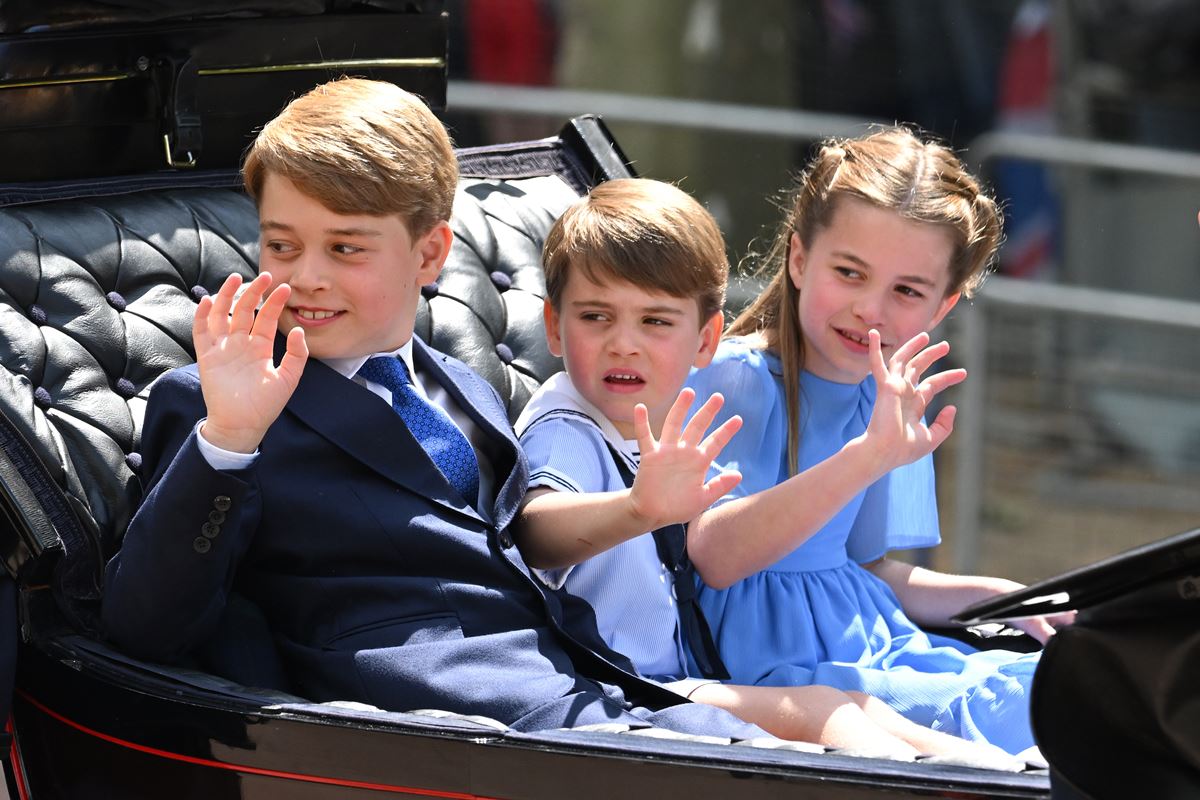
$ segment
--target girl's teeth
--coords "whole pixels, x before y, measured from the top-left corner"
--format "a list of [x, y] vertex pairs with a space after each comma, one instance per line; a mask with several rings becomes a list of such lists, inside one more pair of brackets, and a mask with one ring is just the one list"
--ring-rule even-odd
[[318, 311], [298, 310], [297, 313], [301, 318], [309, 320], [323, 320], [334, 316], [336, 312], [330, 311]]

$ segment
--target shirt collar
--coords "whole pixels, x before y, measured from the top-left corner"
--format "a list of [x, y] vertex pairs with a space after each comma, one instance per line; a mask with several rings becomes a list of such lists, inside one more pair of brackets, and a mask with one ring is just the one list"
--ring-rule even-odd
[[369, 355], [346, 358], [337, 358], [321, 359], [322, 362], [347, 378], [353, 378], [367, 361], [371, 358], [382, 356], [387, 357], [400, 357], [406, 365], [410, 378], [416, 375], [413, 359], [413, 341], [411, 337], [408, 341], [399, 348], [391, 351], [374, 353]]
[[584, 415], [599, 429], [607, 443], [628, 459], [632, 467], [636, 470], [640, 456], [637, 440], [626, 440], [602, 411], [587, 400], [577, 389], [564, 370], [547, 379], [526, 405], [514, 426], [519, 435], [541, 417], [561, 415], [565, 416]]

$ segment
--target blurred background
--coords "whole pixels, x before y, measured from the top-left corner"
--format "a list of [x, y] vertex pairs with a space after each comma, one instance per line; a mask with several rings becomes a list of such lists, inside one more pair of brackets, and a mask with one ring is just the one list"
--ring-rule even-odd
[[1007, 239], [997, 272], [973, 301], [960, 303], [941, 331], [955, 346], [951, 359], [972, 375], [949, 399], [960, 407], [956, 433], [938, 455], [944, 546], [911, 557], [940, 569], [994, 573], [1030, 582], [1200, 524], [1200, 227], [1200, 2], [1189, 0], [447, 0], [452, 26], [448, 122], [460, 146], [545, 137], [577, 113], [600, 113], [641, 175], [677, 182], [705, 203], [724, 228], [736, 274], [731, 306], [745, 302], [758, 288], [753, 273], [780, 217], [776, 199], [822, 137], [863, 133], [871, 123], [908, 122], [948, 142], [993, 188], [1007, 210]]

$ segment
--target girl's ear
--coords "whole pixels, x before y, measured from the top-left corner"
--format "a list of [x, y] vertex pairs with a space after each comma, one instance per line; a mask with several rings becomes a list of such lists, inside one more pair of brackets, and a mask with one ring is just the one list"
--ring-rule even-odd
[[961, 292], [955, 292], [946, 296], [941, 302], [927, 330], [932, 330], [938, 326], [944, 318], [957, 303], [961, 297]]
[[724, 324], [724, 318], [722, 312], [718, 311], [703, 325], [700, 331], [700, 340], [698, 353], [692, 365], [697, 368], [706, 367], [712, 360], [720, 340]]
[[563, 357], [563, 351], [561, 335], [559, 324], [559, 315], [547, 298], [544, 302], [543, 312], [544, 326], [548, 347], [552, 355], [559, 358]]
[[418, 240], [417, 244], [421, 259], [421, 263], [418, 269], [418, 285], [426, 285], [436, 281], [449, 254], [453, 241], [453, 232], [448, 222], [443, 220], [436, 223], [432, 229]]
[[790, 239], [787, 267], [793, 286], [799, 291], [801, 284], [805, 265], [806, 251], [797, 233], [792, 232]]

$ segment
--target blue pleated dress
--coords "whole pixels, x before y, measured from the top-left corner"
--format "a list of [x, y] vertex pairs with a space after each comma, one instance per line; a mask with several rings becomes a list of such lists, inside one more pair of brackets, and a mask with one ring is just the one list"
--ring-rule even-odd
[[[970, 739], [988, 741], [1014, 754], [1034, 744], [1029, 722], [1028, 693], [1038, 655], [976, 650], [955, 640], [926, 634], [907, 618], [889, 586], [859, 565], [880, 558], [890, 550], [932, 546], [940, 542], [931, 457], [891, 472], [859, 495], [813, 537], [772, 566], [721, 591], [701, 584], [699, 598], [734, 683], [775, 686], [826, 685], [865, 692], [885, 701], [911, 720]], [[787, 479], [787, 412], [780, 365], [775, 353], [752, 348], [742, 339], [724, 340], [712, 364], [689, 377], [700, 401], [718, 390], [727, 400], [717, 423], [737, 413], [743, 417], [743, 427], [719, 457], [723, 465], [741, 470], [744, 481], [724, 500], [759, 492]], [[873, 408], [876, 387], [871, 377], [860, 384], [837, 384], [805, 372], [801, 375], [801, 471], [829, 457], [865, 430]]]

